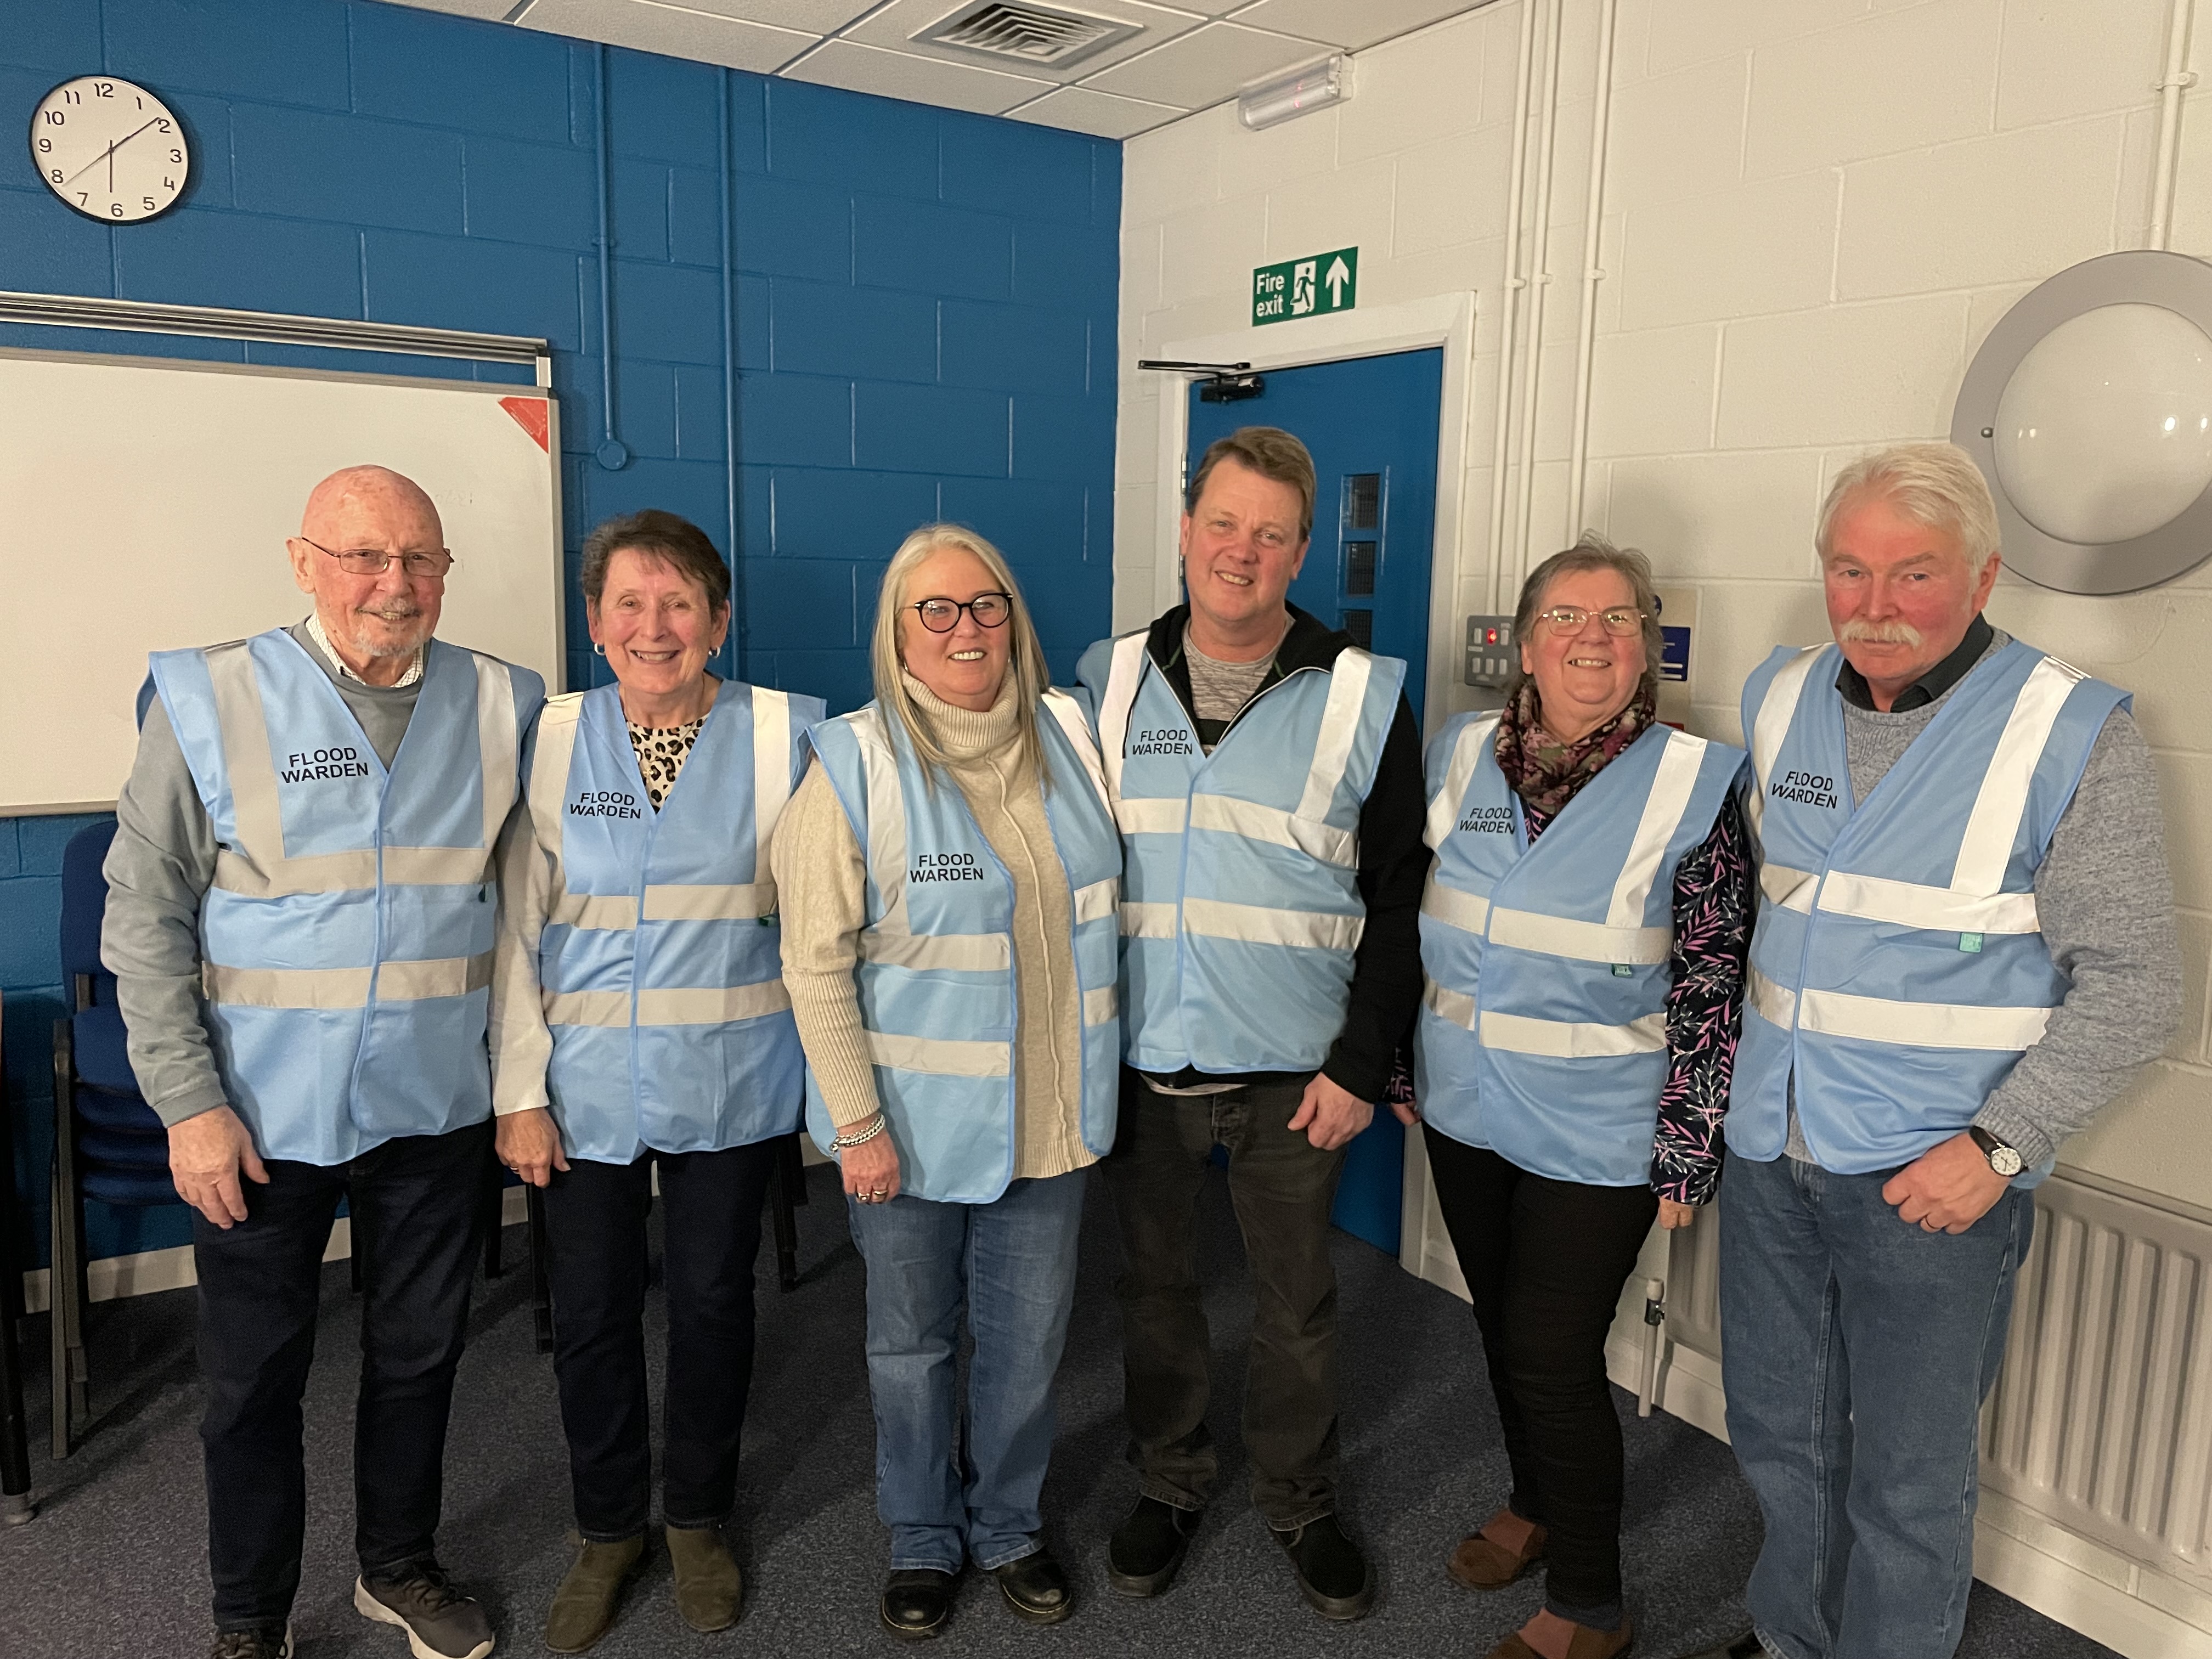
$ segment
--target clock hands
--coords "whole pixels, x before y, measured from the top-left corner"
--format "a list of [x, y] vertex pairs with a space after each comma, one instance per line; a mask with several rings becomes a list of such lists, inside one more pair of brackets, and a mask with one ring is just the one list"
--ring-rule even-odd
[[76, 178], [104, 161], [110, 164], [110, 191], [112, 191], [112, 162], [114, 151], [156, 125], [160, 118], [149, 120], [131, 133], [110, 143], [104, 150], [69, 177], [64, 183], [73, 183]]

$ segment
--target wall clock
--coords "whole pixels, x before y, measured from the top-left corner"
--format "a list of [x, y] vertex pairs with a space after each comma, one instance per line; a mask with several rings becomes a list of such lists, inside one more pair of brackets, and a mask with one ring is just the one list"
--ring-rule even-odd
[[155, 218], [178, 204], [190, 176], [191, 148], [181, 122], [159, 96], [118, 76], [85, 76], [58, 84], [42, 99], [32, 115], [29, 135], [30, 155], [40, 178], [64, 204], [84, 216], [106, 223], [134, 223]]

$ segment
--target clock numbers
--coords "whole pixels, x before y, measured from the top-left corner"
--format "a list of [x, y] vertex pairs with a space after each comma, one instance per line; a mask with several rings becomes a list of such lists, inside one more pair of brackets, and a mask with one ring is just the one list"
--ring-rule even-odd
[[111, 76], [86, 76], [52, 88], [32, 114], [30, 141], [38, 175], [64, 204], [86, 216], [110, 224], [135, 224], [174, 208], [190, 182], [191, 149], [181, 124], [157, 95], [129, 82]]

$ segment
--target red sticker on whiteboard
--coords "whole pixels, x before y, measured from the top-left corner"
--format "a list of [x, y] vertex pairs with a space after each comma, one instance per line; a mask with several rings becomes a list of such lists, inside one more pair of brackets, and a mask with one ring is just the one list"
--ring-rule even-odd
[[509, 397], [500, 398], [501, 405], [543, 450], [550, 452], [549, 434], [550, 431], [549, 404], [544, 398]]

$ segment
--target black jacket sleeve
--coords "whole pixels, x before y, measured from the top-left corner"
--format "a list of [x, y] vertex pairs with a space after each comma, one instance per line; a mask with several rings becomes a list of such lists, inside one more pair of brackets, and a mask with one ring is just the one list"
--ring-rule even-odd
[[1323, 1073], [1360, 1100], [1378, 1103], [1386, 1089], [1395, 1053], [1413, 1022], [1422, 988], [1418, 919], [1431, 854], [1423, 840], [1425, 805], [1420, 742], [1410, 707], [1401, 695], [1359, 823], [1359, 863], [1356, 879], [1366, 908], [1365, 925], [1357, 952], [1346, 1023], [1322, 1067]]

